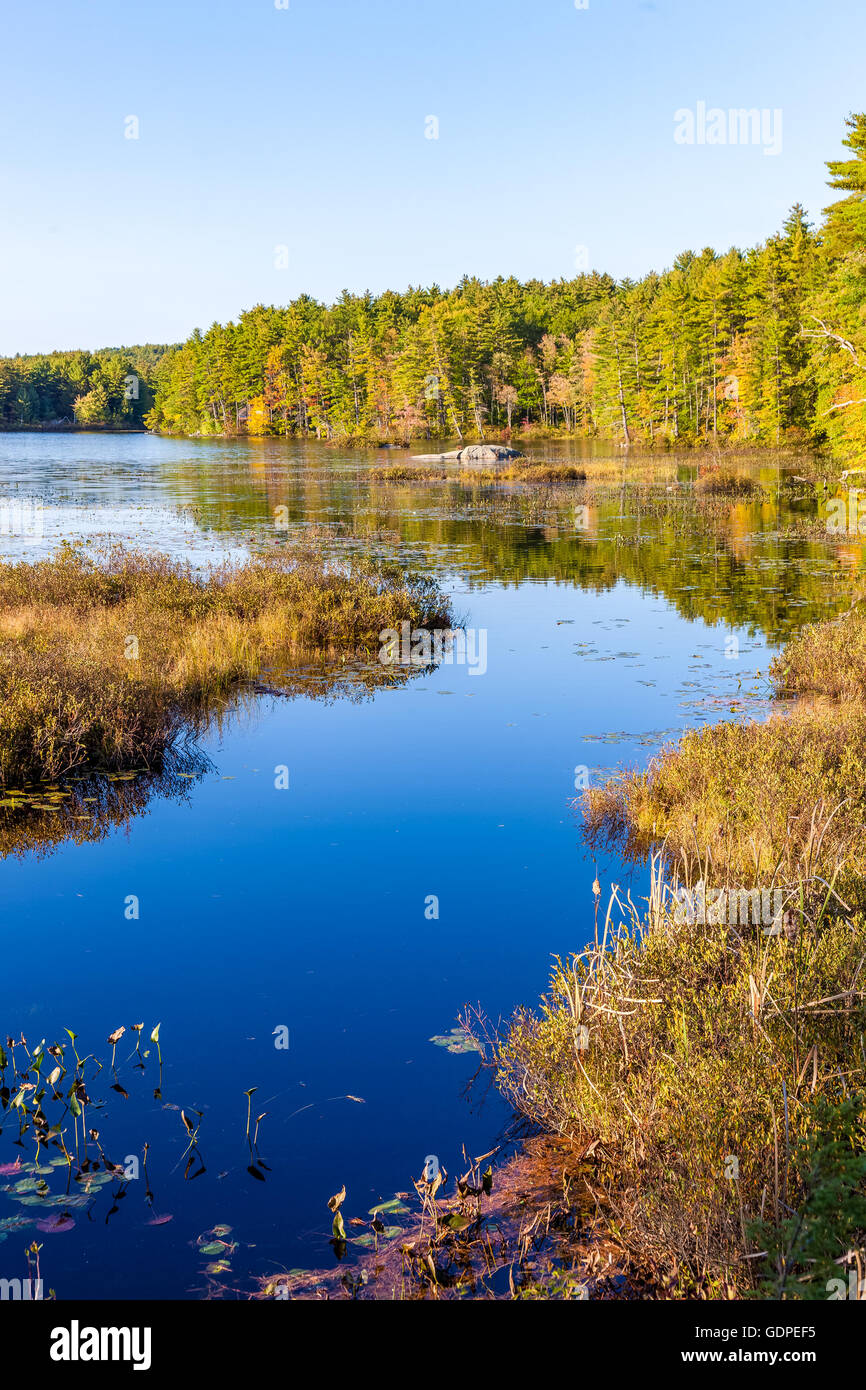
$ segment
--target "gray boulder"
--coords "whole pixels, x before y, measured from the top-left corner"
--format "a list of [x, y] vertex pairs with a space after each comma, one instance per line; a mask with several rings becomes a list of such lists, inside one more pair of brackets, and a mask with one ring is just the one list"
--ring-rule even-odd
[[476, 444], [444, 453], [417, 456], [413, 456], [413, 461], [428, 462], [457, 462], [469, 464], [497, 463], [524, 456], [520, 451], [496, 444]]

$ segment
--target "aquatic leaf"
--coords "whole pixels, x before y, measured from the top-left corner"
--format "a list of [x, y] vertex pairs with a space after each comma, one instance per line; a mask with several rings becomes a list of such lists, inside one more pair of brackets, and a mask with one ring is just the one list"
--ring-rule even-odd
[[76, 1224], [73, 1218], [66, 1213], [43, 1220], [37, 1221], [37, 1229], [46, 1233], [61, 1233], [72, 1229]]
[[155, 1215], [145, 1223], [149, 1226], [161, 1226], [173, 1221], [173, 1214], [163, 1214], [161, 1215]]
[[13, 1163], [8, 1163], [0, 1166], [0, 1175], [7, 1175], [16, 1174], [22, 1171], [22, 1167], [20, 1158]]
[[161, 1021], [153, 1029], [150, 1036], [150, 1041], [156, 1044], [159, 1042], [159, 1033], [161, 1026]]
[[229, 1235], [233, 1228], [228, 1225], [216, 1225], [213, 1229], [213, 1234], [218, 1237], [223, 1237]]
[[[350, 1238], [352, 1243], [367, 1248], [373, 1248], [378, 1244], [377, 1236], [370, 1233], [364, 1235]], [[391, 1239], [405, 1233], [401, 1227], [393, 1226], [383, 1227], [378, 1234], [383, 1239]]]
[[35, 1219], [22, 1216], [13, 1216], [6, 1218], [0, 1219], [0, 1231], [5, 1232], [12, 1232], [32, 1226]]
[[442, 1224], [450, 1230], [457, 1232], [463, 1231], [468, 1227], [473, 1224], [473, 1218], [453, 1212], [443, 1218]]
[[453, 1054], [462, 1054], [472, 1052], [480, 1052], [481, 1050], [477, 1042], [466, 1035], [462, 1029], [454, 1028], [450, 1033], [432, 1036], [429, 1040], [435, 1045], [444, 1048]]
[[369, 1214], [374, 1216], [378, 1214], [405, 1214], [409, 1213], [410, 1209], [398, 1196], [388, 1201], [383, 1202], [369, 1209]]
[[223, 1241], [211, 1241], [199, 1247], [201, 1253], [205, 1255], [218, 1255], [222, 1253], [226, 1247]]
[[332, 1227], [332, 1232], [333, 1238], [339, 1241], [346, 1241], [346, 1235], [343, 1217], [338, 1209], [334, 1216]]
[[492, 1166], [488, 1165], [482, 1176], [482, 1189], [485, 1195], [490, 1195], [493, 1184], [493, 1173]]
[[346, 1197], [346, 1188], [344, 1184], [339, 1192], [329, 1198], [328, 1203], [329, 1210], [333, 1213], [338, 1211]]
[[75, 1193], [71, 1195], [61, 1194], [53, 1196], [47, 1194], [43, 1196], [35, 1195], [16, 1196], [15, 1200], [22, 1205], [46, 1207], [83, 1208], [88, 1206], [92, 1199], [86, 1194]]
[[231, 1264], [226, 1260], [220, 1260], [218, 1261], [209, 1263], [206, 1267], [206, 1272], [213, 1275], [214, 1274], [231, 1271]]

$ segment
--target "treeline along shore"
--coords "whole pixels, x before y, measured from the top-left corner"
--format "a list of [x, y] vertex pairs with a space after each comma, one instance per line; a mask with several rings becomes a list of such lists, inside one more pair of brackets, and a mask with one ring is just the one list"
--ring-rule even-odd
[[841, 193], [816, 228], [796, 203], [779, 231], [751, 250], [683, 252], [669, 269], [634, 282], [594, 271], [552, 282], [465, 278], [450, 292], [435, 286], [374, 295], [345, 293], [329, 307], [304, 294], [284, 307], [255, 306], [233, 322], [195, 331], [185, 343], [0, 359], [0, 428], [76, 425], [150, 428], [168, 434], [312, 437], [342, 443], [398, 442], [427, 437], [470, 439], [553, 434], [597, 435], [624, 443], [671, 445], [734, 442], [828, 442], [845, 454], [855, 453], [866, 441], [866, 113], [847, 120], [846, 158], [828, 162], [830, 186]]

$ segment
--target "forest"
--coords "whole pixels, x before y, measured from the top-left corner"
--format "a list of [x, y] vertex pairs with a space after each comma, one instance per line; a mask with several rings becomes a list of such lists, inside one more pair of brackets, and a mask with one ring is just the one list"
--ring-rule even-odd
[[168, 349], [166, 345], [147, 345], [102, 349], [96, 352], [72, 351], [0, 358], [0, 429], [62, 428], [71, 426], [131, 429], [143, 429], [145, 416], [154, 405], [153, 379], [155, 366]]
[[[866, 113], [848, 117], [844, 159], [828, 161], [829, 186], [842, 195], [825, 209], [821, 226], [811, 225], [800, 203], [794, 205], [779, 231], [751, 250], [682, 252], [669, 269], [634, 282], [594, 271], [552, 282], [465, 278], [450, 292], [435, 286], [374, 295], [345, 292], [329, 307], [304, 294], [284, 307], [255, 306], [231, 322], [196, 331], [181, 345], [9, 358], [0, 361], [0, 426], [7, 428], [62, 421], [85, 426], [124, 425], [186, 435], [306, 436], [348, 443], [403, 441], [424, 437], [491, 438], [570, 433], [665, 447], [744, 441], [774, 445], [826, 440], [845, 455], [866, 446]], [[123, 381], [132, 373], [140, 386], [131, 400]]]

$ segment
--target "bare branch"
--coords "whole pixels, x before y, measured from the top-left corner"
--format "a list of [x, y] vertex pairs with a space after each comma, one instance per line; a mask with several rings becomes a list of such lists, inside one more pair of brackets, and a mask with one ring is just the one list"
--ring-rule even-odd
[[851, 342], [832, 330], [817, 316], [811, 315], [820, 326], [820, 331], [801, 328], [801, 335], [808, 338], [827, 339], [834, 341], [841, 347], [850, 354], [855, 363], [860, 370], [866, 370], [858, 355], [858, 351]]

